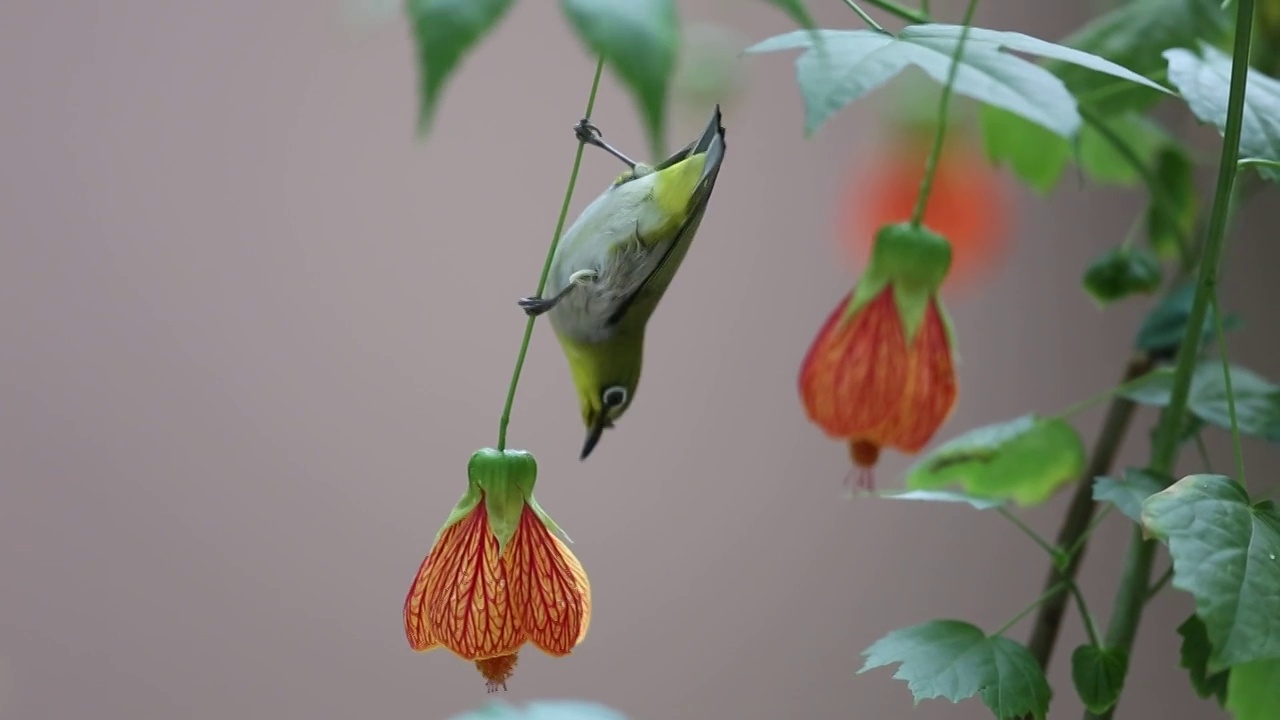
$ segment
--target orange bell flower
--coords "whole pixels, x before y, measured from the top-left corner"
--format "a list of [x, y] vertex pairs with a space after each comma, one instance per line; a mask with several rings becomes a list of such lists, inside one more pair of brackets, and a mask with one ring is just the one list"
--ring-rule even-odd
[[953, 410], [958, 393], [952, 353], [953, 341], [951, 326], [936, 292], [950, 266], [950, 247], [944, 238], [927, 230], [893, 224], [879, 230], [866, 274], [829, 316], [805, 355], [799, 376], [799, 389], [808, 417], [831, 437], [847, 441], [854, 466], [859, 467], [858, 486], [869, 490], [875, 485], [871, 470], [878, 460], [881, 448], [890, 447], [912, 455], [924, 447]]
[[489, 692], [504, 688], [517, 663], [518, 650], [528, 641], [551, 656], [568, 655], [586, 636], [590, 618], [590, 585], [582, 566], [559, 536], [561, 531], [532, 498], [537, 466], [533, 456], [523, 451], [485, 449], [473, 455], [468, 467], [469, 488], [438, 534], [434, 546], [419, 569], [404, 604], [405, 631], [411, 648], [421, 652], [444, 646], [460, 657], [474, 663], [486, 679]]

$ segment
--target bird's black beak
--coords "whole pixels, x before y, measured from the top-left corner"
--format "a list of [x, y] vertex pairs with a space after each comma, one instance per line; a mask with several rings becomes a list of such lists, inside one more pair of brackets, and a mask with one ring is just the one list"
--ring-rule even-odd
[[595, 448], [599, 441], [604, 429], [613, 426], [608, 418], [608, 408], [602, 408], [589, 428], [588, 428], [583, 448], [580, 457], [580, 461], [585, 460]]

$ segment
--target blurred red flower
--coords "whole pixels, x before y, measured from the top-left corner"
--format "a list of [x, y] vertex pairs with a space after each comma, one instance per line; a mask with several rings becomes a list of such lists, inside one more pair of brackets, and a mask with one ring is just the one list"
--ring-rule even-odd
[[[946, 237], [952, 244], [953, 260], [948, 289], [967, 289], [999, 270], [1006, 255], [1012, 217], [1012, 204], [1007, 184], [988, 161], [973, 132], [958, 124], [948, 128], [922, 224]], [[894, 129], [886, 144], [868, 161], [860, 161], [850, 175], [843, 201], [838, 205], [837, 240], [857, 263], [868, 254], [870, 241], [879, 227], [910, 220], [922, 180], [936, 125], [909, 124]]]

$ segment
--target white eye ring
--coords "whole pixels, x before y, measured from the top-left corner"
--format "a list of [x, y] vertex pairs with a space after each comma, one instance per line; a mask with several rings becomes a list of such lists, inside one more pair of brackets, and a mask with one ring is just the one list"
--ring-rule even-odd
[[606, 389], [602, 394], [602, 403], [607, 407], [620, 407], [626, 403], [628, 397], [628, 393], [626, 388], [622, 386], [613, 386]]

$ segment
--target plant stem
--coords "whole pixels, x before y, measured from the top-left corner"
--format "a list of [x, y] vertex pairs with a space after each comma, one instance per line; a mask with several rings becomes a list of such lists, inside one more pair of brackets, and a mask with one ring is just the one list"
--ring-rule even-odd
[[868, 4], [878, 8], [909, 23], [921, 24], [930, 22], [929, 17], [927, 13], [913, 10], [890, 0], [866, 0]]
[[[1073, 582], [1081, 566], [1086, 545], [1083, 541], [1090, 529], [1096, 505], [1092, 498], [1093, 479], [1109, 472], [1126, 436], [1136, 407], [1134, 403], [1122, 397], [1114, 397], [1111, 402], [1088, 464], [1077, 486], [1057, 538], [1057, 547], [1071, 549], [1066, 567], [1052, 566], [1045, 582], [1045, 588], [1051, 588], [1063, 582]], [[1055, 597], [1041, 606], [1035, 621], [1028, 648], [1043, 668], [1047, 669], [1059, 634], [1067, 603], [1066, 597]], [[1121, 385], [1146, 375], [1153, 367], [1152, 361], [1142, 353], [1131, 358], [1125, 370]]]
[[1205, 473], [1213, 473], [1211, 460], [1206, 446], [1204, 441], [1202, 432], [1195, 433], [1195, 442], [1198, 454], [1203, 465]]
[[860, 17], [868, 26], [877, 31], [888, 34], [886, 30], [872, 18], [859, 6], [852, 0], [844, 0], [844, 3]]
[[1094, 647], [1101, 647], [1100, 640], [1094, 621], [1085, 601], [1083, 596], [1076, 583], [1072, 582], [1067, 586], [1071, 594], [1075, 599], [1090, 642]]
[[1148, 600], [1156, 595], [1171, 579], [1173, 575], [1173, 566], [1171, 565], [1156, 581], [1150, 588], [1148, 592]]
[[1051, 558], [1056, 558], [1058, 554], [1058, 550], [1051, 545], [1037, 533], [1019, 518], [1010, 511], [1002, 506], [997, 509], [1000, 515], [1007, 519], [1026, 535], [1042, 549], [1049, 554]]
[[1233, 442], [1237, 475], [1236, 479], [1242, 486], [1246, 486], [1244, 462], [1240, 431], [1237, 418], [1236, 407], [1228, 357], [1218, 299], [1216, 291], [1211, 301], [1211, 309], [1216, 336], [1216, 342], [1221, 359], [1230, 423], [1230, 428]]
[[963, 28], [949, 67], [947, 78], [943, 88], [939, 103], [938, 117], [933, 144], [926, 163], [925, 173], [920, 186], [910, 223], [913, 228], [919, 228], [926, 208], [944, 141], [948, 117], [949, 106], [964, 47], [970, 30], [970, 26], [977, 4], [977, 0], [969, 0], [963, 19]]
[[1182, 268], [1187, 269], [1192, 266], [1191, 239], [1179, 223], [1175, 209], [1176, 205], [1170, 200], [1151, 168], [1141, 159], [1136, 150], [1117, 133], [1100, 117], [1082, 104], [1079, 108], [1080, 116], [1101, 135], [1142, 178], [1158, 212], [1165, 216], [1177, 233], [1179, 255]]
[[1060, 583], [1057, 585], [1049, 588], [1038, 598], [1018, 613], [991, 635], [996, 636], [1001, 635], [1012, 627], [1023, 618], [1038, 607], [1052, 598], [1061, 594], [1064, 590], [1068, 589], [1068, 583]]
[[[1214, 295], [1236, 179], [1252, 33], [1254, 0], [1237, 0], [1236, 32], [1226, 122], [1218, 172], [1218, 176], [1206, 242], [1200, 264], [1197, 285], [1184, 336], [1178, 352], [1170, 401], [1160, 418], [1153, 450], [1151, 468], [1157, 475], [1172, 475], [1179, 443], [1179, 429], [1186, 410], [1190, 385], [1210, 300]], [[1135, 528], [1122, 578], [1107, 631], [1107, 646], [1130, 653], [1140, 619], [1148, 596], [1150, 577], [1156, 546], [1155, 541], [1143, 540], [1141, 528]], [[1100, 716], [1086, 713], [1085, 718], [1111, 718], [1116, 710], [1114, 706]]]
[[[580, 168], [585, 145], [580, 140], [577, 150], [552, 240], [545, 259], [537, 288], [536, 295], [541, 296], [544, 290], [554, 256], [565, 224]], [[500, 420], [497, 445], [498, 451], [505, 450], [508, 425], [521, 373], [531, 338], [536, 316], [530, 316], [527, 320]], [[598, 61], [591, 86], [584, 117], [590, 119], [596, 99], [604, 65], [604, 59], [602, 55]]]

